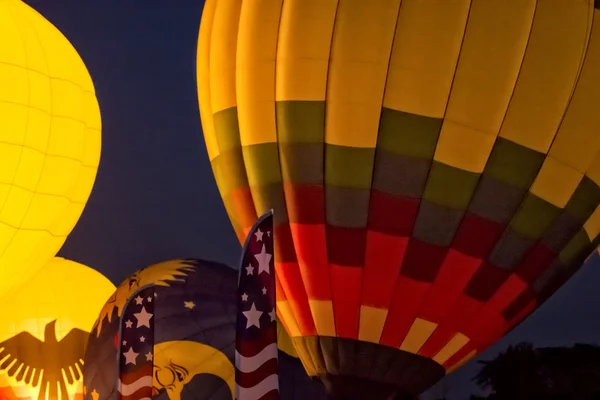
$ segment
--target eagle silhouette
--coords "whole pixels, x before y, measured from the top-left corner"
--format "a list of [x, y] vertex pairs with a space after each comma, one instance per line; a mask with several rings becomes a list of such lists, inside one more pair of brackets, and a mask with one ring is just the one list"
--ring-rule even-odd
[[74, 327], [60, 342], [56, 339], [55, 320], [50, 322], [45, 326], [44, 341], [39, 340], [28, 332], [22, 332], [9, 339], [0, 343], [0, 371], [5, 370], [10, 377], [14, 377], [19, 383], [24, 382], [34, 387], [40, 386], [38, 400], [59, 400], [58, 393], [59, 387], [62, 400], [68, 400], [66, 383], [71, 384], [80, 379], [83, 368], [83, 360], [88, 333]]

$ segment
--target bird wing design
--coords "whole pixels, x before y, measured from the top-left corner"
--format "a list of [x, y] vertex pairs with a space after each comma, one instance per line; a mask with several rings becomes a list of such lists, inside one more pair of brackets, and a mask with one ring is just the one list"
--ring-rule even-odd
[[[0, 360], [7, 358], [0, 365], [0, 370], [6, 370], [8, 376], [16, 378], [18, 382], [25, 380], [26, 383], [30, 384], [32, 376], [34, 379], [34, 384], [38, 380], [40, 372], [44, 369], [46, 360], [41, 355], [43, 352], [44, 343], [29, 333], [27, 332], [22, 332], [8, 339], [0, 344]], [[29, 370], [25, 376], [25, 367], [29, 367]], [[22, 365], [21, 371], [17, 372]]]
[[80, 371], [83, 371], [83, 360], [85, 353], [85, 348], [88, 339], [89, 333], [77, 328], [73, 328], [61, 341], [58, 342], [57, 349], [58, 357], [60, 357], [60, 363], [61, 367], [64, 371], [67, 378], [67, 382], [70, 384], [81, 379], [81, 375]]

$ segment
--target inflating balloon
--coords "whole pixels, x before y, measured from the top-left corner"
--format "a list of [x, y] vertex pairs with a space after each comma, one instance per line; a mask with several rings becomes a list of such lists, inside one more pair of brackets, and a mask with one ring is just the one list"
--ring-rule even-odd
[[78, 263], [60, 258], [53, 258], [29, 280], [16, 290], [12, 291], [9, 297], [0, 298], [2, 306], [0, 317], [0, 399], [11, 400], [15, 399], [62, 400], [82, 398], [83, 359], [89, 333], [94, 323], [95, 317], [108, 297], [114, 292], [115, 286], [99, 272]]
[[[117, 384], [119, 380], [116, 361], [118, 349], [130, 351], [131, 342], [117, 342], [120, 318], [129, 303], [133, 301], [141, 306], [152, 304], [153, 338], [153, 360], [152, 383], [154, 394], [164, 394], [171, 400], [217, 400], [234, 398], [235, 372], [234, 368], [235, 338], [237, 271], [219, 263], [190, 259], [183, 259], [160, 263], [138, 271], [121, 284], [102, 310], [90, 337], [85, 359], [84, 379], [87, 400], [113, 399], [118, 390]], [[323, 389], [311, 383], [298, 360], [288, 357], [281, 361], [281, 375], [288, 385], [281, 390], [296, 399], [313, 398], [317, 400]], [[139, 291], [154, 286], [155, 297], [138, 296]], [[297, 393], [306, 394], [311, 397], [298, 397]], [[294, 356], [293, 349], [286, 350]]]
[[69, 42], [54, 26], [21, 0], [0, 0], [0, 109], [0, 296], [24, 282], [56, 254], [75, 225], [89, 197], [95, 178], [99, 161], [101, 142], [101, 119], [92, 81], [84, 64], [76, 51]]
[[199, 33], [197, 67], [199, 102], [206, 147], [223, 201], [240, 242], [258, 216], [272, 207], [275, 216], [278, 311], [310, 376], [319, 376], [333, 397], [384, 399], [392, 395], [415, 396], [496, 341], [538, 307], [578, 270], [589, 253], [597, 246], [600, 227], [600, 112], [600, 11], [593, 1], [385, 0], [301, 0], [271, 1], [207, 0]]

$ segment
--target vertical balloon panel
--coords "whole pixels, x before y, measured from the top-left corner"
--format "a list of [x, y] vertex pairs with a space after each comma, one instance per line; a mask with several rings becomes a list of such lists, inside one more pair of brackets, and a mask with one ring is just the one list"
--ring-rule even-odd
[[54, 26], [21, 0], [0, 0], [0, 104], [0, 296], [23, 283], [57, 253], [79, 218], [91, 192], [99, 163], [101, 144], [101, 118], [93, 84], [85, 65], [72, 45]]

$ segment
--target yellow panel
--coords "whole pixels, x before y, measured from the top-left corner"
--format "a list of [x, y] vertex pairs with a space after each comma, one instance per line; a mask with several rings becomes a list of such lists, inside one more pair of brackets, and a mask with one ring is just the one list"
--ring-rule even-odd
[[424, 116], [442, 118], [445, 111], [463, 37], [471, 0], [403, 0], [400, 9], [385, 91], [384, 107]]
[[433, 333], [436, 328], [437, 328], [437, 324], [420, 318], [416, 318], [411, 327], [407, 335], [401, 345], [400, 350], [406, 351], [415, 354], [417, 354], [420, 349]]
[[547, 156], [530, 190], [534, 194], [560, 208], [564, 208], [579, 184], [583, 177], [583, 173], [578, 172], [551, 156]]
[[600, 104], [600, 59], [600, 14], [597, 10], [594, 15], [595, 21], [592, 31], [589, 46], [579, 80], [568, 109], [549, 154], [568, 165], [581, 172], [586, 172], [600, 148], [600, 136], [598, 132], [600, 125], [600, 112], [598, 112], [598, 104]]
[[211, 35], [210, 42], [209, 69], [210, 73], [210, 90], [211, 108], [213, 115], [220, 111], [236, 106], [236, 85], [235, 78], [238, 29], [242, 0], [219, 0], [216, 6]]
[[580, 70], [589, 39], [593, 4], [589, 2], [566, 0], [539, 1], [535, 13], [535, 18], [526, 54], [516, 87], [501, 131], [500, 136], [540, 152], [547, 153], [564, 114]]
[[333, 306], [331, 301], [309, 300], [309, 304], [317, 332], [320, 336], [336, 336]]
[[458, 362], [446, 370], [446, 374], [450, 374], [452, 372], [465, 364], [473, 358], [477, 354], [475, 349], [473, 350], [464, 357]]
[[276, 67], [276, 100], [324, 101], [326, 96], [327, 78], [332, 37], [338, 0], [286, 0], [283, 5], [279, 31]]
[[[0, 296], [27, 280], [55, 254], [75, 225], [91, 192], [100, 158], [101, 142], [101, 118], [92, 80], [77, 52], [63, 35], [37, 12], [21, 1], [0, 0], [0, 72]], [[87, 165], [82, 174], [82, 165]]]
[[433, 360], [440, 364], [444, 364], [449, 358], [453, 356], [471, 340], [468, 337], [461, 333], [456, 333], [452, 338], [433, 358]]
[[301, 332], [298, 326], [295, 318], [288, 300], [284, 301], [278, 301], [276, 302], [278, 312], [280, 315], [288, 330], [290, 337], [296, 337], [301, 336]]
[[218, 0], [206, 0], [203, 9], [201, 22], [199, 30], [199, 35], [197, 47], [197, 79], [198, 99], [203, 133], [210, 162], [220, 155], [214, 127], [210, 87], [210, 48], [214, 17], [215, 12]]
[[359, 340], [376, 343], [379, 343], [388, 313], [388, 309], [383, 309], [362, 305], [361, 308], [359, 330]]
[[243, 2], [240, 17], [237, 52], [236, 88], [238, 108], [238, 119], [242, 146], [273, 142], [277, 142], [277, 136], [275, 110], [275, 67], [279, 22], [283, 0], [270, 0], [268, 1], [251, 1]]
[[434, 159], [451, 166], [472, 172], [478, 173], [482, 172], [485, 166], [492, 148], [496, 139], [495, 135], [457, 124], [450, 121], [446, 120], [443, 125], [435, 152]]
[[445, 118], [449, 121], [472, 129], [497, 135], [510, 100], [522, 62], [530, 32], [536, 3], [536, 0], [504, 1], [483, 1], [473, 1], [471, 8], [464, 40]]
[[584, 225], [584, 228], [589, 237], [590, 241], [594, 240], [600, 232], [600, 207], [597, 207], [596, 209]]
[[380, 0], [376, 1], [352, 0], [340, 0], [336, 17], [336, 23], [334, 31], [327, 92], [326, 131], [326, 142], [331, 144], [355, 147], [372, 148], [376, 146], [384, 90], [395, 27], [397, 19], [400, 0]]

